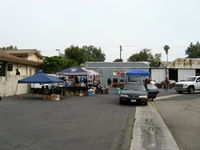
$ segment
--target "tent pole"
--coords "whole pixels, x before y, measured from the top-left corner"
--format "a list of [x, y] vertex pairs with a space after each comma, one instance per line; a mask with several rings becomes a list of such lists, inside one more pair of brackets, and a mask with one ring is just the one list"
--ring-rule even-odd
[[52, 88], [53, 86], [52, 90], [52, 94], [54, 94], [54, 86], [52, 82]]

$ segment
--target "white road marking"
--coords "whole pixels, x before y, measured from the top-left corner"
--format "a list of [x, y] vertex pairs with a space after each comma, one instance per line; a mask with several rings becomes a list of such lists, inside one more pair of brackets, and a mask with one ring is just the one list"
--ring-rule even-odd
[[169, 95], [157, 97], [156, 99], [153, 100], [160, 100], [174, 97], [180, 96], [182, 94], [172, 94], [174, 95]]
[[153, 102], [149, 102], [149, 105], [145, 107], [136, 107], [136, 114], [135, 116], [136, 120], [134, 124], [133, 131], [133, 137], [131, 142], [131, 146], [130, 150], [179, 150], [179, 149], [169, 130], [158, 112]]

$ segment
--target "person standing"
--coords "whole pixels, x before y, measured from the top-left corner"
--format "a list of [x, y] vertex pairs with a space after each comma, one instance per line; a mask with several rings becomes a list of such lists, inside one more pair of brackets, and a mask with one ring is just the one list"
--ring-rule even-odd
[[110, 89], [112, 81], [110, 80], [112, 79], [108, 78], [107, 83]]
[[168, 91], [170, 82], [169, 82], [168, 78], [166, 78], [165, 83], [165, 91]]
[[20, 73], [18, 69], [16, 69], [16, 75], [20, 75]]

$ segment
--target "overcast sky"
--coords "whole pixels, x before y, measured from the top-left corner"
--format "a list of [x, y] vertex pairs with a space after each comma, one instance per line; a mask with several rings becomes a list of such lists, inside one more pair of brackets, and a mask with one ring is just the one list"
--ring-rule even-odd
[[80, 46], [87, 45], [93, 45], [97, 47], [101, 47], [102, 51], [106, 54], [106, 61], [112, 61], [117, 58], [119, 58], [119, 47], [121, 44], [123, 48], [122, 57], [125, 60], [134, 53], [138, 52], [144, 48], [151, 48], [153, 54], [158, 53], [162, 53], [162, 59], [166, 61], [166, 56], [163, 47], [166, 43], [170, 46], [169, 55], [169, 60], [173, 60], [177, 58], [185, 57], [185, 50], [191, 42], [195, 43], [200, 40], [200, 0], [0, 0], [0, 47], [5, 46], [14, 45], [20, 48], [35, 48], [41, 51], [43, 55], [48, 56], [57, 55], [56, 49], [60, 49], [63, 54], [64, 49], [72, 45], [76, 45]]

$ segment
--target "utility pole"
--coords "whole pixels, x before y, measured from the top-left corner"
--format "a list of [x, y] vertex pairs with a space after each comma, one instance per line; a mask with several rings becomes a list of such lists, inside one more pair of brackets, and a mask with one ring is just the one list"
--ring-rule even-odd
[[58, 56], [60, 56], [60, 49], [56, 49], [57, 52], [58, 50]]
[[122, 46], [120, 44], [120, 60], [123, 59], [121, 58]]

